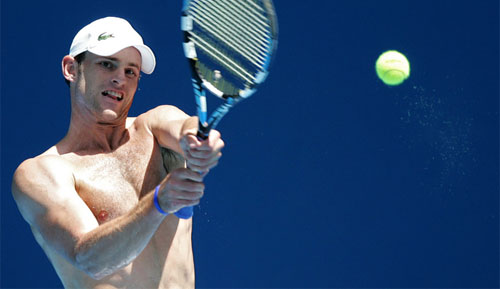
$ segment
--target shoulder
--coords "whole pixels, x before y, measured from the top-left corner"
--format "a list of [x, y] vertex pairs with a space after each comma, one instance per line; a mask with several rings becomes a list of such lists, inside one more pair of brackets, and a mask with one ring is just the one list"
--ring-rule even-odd
[[70, 163], [62, 157], [58, 155], [47, 153], [45, 153], [39, 156], [25, 160], [19, 165], [14, 174], [14, 181], [32, 181], [37, 180], [41, 178], [48, 177], [62, 177], [66, 176], [71, 175], [72, 167], [71, 163]]
[[14, 174], [12, 182], [12, 194], [22, 213], [25, 206], [33, 207], [33, 204], [38, 203], [42, 204], [48, 200], [56, 201], [57, 195], [56, 193], [61, 187], [74, 186], [73, 169], [70, 163], [59, 155], [43, 154], [42, 155], [26, 160], [19, 165]]

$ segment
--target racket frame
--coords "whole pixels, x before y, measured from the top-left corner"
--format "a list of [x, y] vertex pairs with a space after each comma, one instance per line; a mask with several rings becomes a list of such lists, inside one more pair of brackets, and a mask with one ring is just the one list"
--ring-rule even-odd
[[[240, 90], [238, 94], [230, 95], [224, 93], [209, 82], [201, 77], [197, 68], [198, 58], [195, 45], [190, 39], [190, 33], [193, 29], [193, 19], [188, 13], [190, 0], [184, 0], [183, 4], [181, 20], [181, 29], [183, 32], [183, 47], [185, 56], [188, 60], [197, 109], [197, 114], [199, 118], [199, 123], [197, 136], [202, 140], [207, 139], [211, 129], [214, 129], [220, 121], [227, 113], [230, 109], [242, 100], [249, 97], [256, 92], [256, 87], [263, 82], [267, 77], [272, 57], [277, 47], [277, 23], [273, 5], [271, 0], [261, 0], [265, 6], [270, 18], [270, 22], [272, 42], [267, 53], [267, 58], [262, 70], [256, 74], [254, 82], [246, 87]], [[208, 118], [207, 110], [206, 90], [224, 101], [216, 108]]]

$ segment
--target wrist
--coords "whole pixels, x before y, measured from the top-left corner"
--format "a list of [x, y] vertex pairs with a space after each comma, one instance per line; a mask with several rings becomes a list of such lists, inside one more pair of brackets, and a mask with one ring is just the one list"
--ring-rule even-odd
[[196, 135], [198, 131], [198, 118], [199, 117], [193, 116], [184, 120], [184, 122], [181, 131], [181, 137], [188, 135], [192, 135], [196, 136]]
[[159, 184], [155, 189], [154, 196], [154, 204], [158, 212], [159, 212], [164, 215], [168, 215], [168, 213], [164, 211], [161, 207], [159, 203], [158, 197], [158, 193], [160, 186]]

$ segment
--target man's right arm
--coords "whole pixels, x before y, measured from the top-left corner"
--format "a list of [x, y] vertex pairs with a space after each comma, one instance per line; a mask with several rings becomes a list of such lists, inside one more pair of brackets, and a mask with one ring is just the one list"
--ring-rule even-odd
[[[135, 259], [143, 250], [165, 217], [155, 209], [153, 199], [154, 193], [150, 192], [140, 200], [137, 206], [127, 214], [112, 220], [100, 226], [92, 213], [85, 203], [79, 196], [75, 188], [75, 181], [71, 167], [60, 156], [43, 156], [28, 160], [22, 163], [16, 171], [13, 179], [12, 192], [21, 213], [28, 223], [41, 234], [45, 243], [53, 250], [57, 252], [76, 267], [85, 272], [94, 279], [99, 279], [121, 269]], [[193, 181], [185, 181], [179, 174], [191, 174], [190, 170], [179, 170], [179, 172], [169, 174], [162, 184], [161, 188], [163, 200], [159, 200], [161, 205], [166, 204], [165, 197], [176, 193], [171, 188], [174, 184], [176, 190], [192, 189], [200, 191], [200, 198], [203, 191], [202, 187], [188, 188], [184, 186], [193, 186]], [[193, 178], [198, 177], [193, 172]], [[175, 211], [179, 208], [171, 208]]]

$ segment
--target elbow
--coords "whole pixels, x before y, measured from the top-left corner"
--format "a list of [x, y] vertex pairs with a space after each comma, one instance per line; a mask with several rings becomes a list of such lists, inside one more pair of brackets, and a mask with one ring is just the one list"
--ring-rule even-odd
[[115, 273], [131, 263], [133, 260], [126, 260], [118, 261], [119, 259], [114, 256], [107, 256], [106, 258], [102, 258], [104, 254], [96, 254], [91, 250], [84, 250], [76, 253], [74, 257], [75, 266], [80, 270], [90, 277], [95, 280], [100, 280], [106, 277]]
[[77, 268], [83, 272], [88, 276], [95, 280], [100, 280], [105, 277], [113, 273], [111, 272], [110, 272], [106, 274], [106, 269], [101, 266], [85, 258], [80, 255], [77, 255], [75, 259], [75, 265]]
[[109, 275], [110, 274], [104, 274], [97, 272], [93, 272], [85, 271], [86, 275], [97, 281], [100, 280]]
[[75, 255], [74, 259], [74, 263], [75, 267], [83, 272], [88, 276], [95, 280], [100, 280], [114, 273], [115, 270], [110, 269], [107, 265], [100, 262], [88, 254], [80, 252]]
[[102, 279], [117, 272], [122, 269], [131, 264], [133, 260], [137, 257], [140, 251], [136, 251], [128, 252], [128, 254], [124, 254], [124, 251], [121, 246], [116, 246], [102, 243], [97, 244], [90, 238], [84, 237], [77, 241], [73, 250], [72, 259], [76, 268], [80, 270], [93, 279], [98, 280]]
[[112, 274], [114, 272], [106, 272], [106, 270], [97, 270], [94, 268], [90, 268], [86, 270], [84, 270], [85, 274], [95, 280], [100, 280]]
[[84, 264], [77, 264], [78, 268], [86, 274], [86, 275], [95, 280], [100, 280], [114, 273], [114, 271], [106, 268], [100, 268], [102, 267], [87, 264], [83, 265]]

